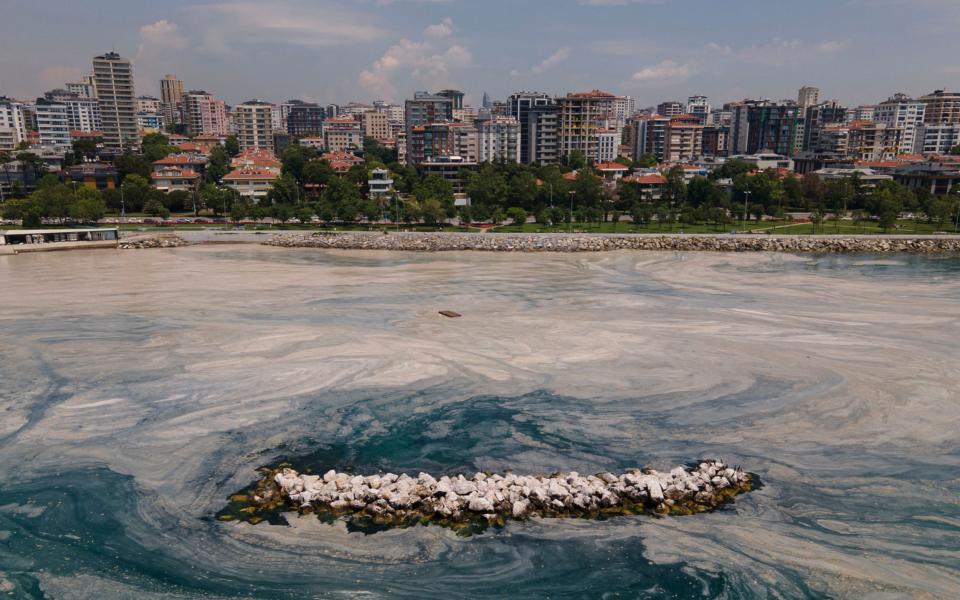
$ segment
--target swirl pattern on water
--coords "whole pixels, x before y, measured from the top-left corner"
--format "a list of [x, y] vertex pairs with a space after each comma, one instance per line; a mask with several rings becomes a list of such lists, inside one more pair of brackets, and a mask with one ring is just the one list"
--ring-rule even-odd
[[[955, 359], [960, 341], [960, 259], [614, 253], [601, 255], [378, 254], [224, 246], [135, 253], [91, 252], [0, 257], [0, 495], [0, 590], [21, 597], [465, 597], [803, 597], [905, 594], [947, 598], [960, 596], [960, 399]], [[363, 535], [307, 517], [290, 519], [290, 527], [220, 523], [211, 518], [229, 493], [255, 480], [254, 468], [286, 456], [340, 469], [449, 472], [481, 470], [534, 472], [619, 470], [646, 465], [662, 468], [713, 455], [758, 473], [766, 485], [714, 514], [659, 520], [641, 517], [598, 522], [530, 521], [464, 540], [437, 526]], [[457, 321], [435, 316], [444, 307], [464, 313]]]

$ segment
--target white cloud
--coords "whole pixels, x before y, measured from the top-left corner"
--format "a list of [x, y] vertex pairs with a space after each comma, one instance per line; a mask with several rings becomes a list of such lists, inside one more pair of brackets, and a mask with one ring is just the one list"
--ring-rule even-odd
[[659, 46], [648, 39], [628, 38], [622, 39], [607, 39], [594, 41], [590, 45], [590, 49], [601, 54], [617, 56], [627, 56], [631, 57], [653, 52], [659, 49]]
[[314, 47], [332, 47], [371, 42], [381, 39], [386, 35], [385, 31], [370, 23], [368, 16], [354, 13], [342, 7], [316, 2], [307, 3], [302, 0], [266, 0], [259, 2], [244, 0], [230, 0], [222, 2], [193, 6], [191, 10], [203, 32], [203, 50], [225, 54], [234, 45], [266, 43]]
[[570, 48], [566, 47], [559, 49], [545, 59], [539, 64], [531, 68], [531, 71], [535, 74], [540, 74], [565, 61], [570, 56]]
[[644, 67], [634, 73], [631, 77], [632, 82], [659, 85], [668, 85], [682, 82], [686, 80], [691, 76], [693, 69], [689, 64], [682, 64], [672, 60], [665, 60], [657, 64]]
[[172, 48], [183, 48], [187, 46], [187, 40], [178, 33], [178, 25], [163, 19], [150, 24], [144, 25], [140, 28], [141, 43]]
[[451, 18], [448, 17], [443, 19], [440, 23], [430, 25], [425, 28], [424, 35], [437, 38], [446, 37], [451, 35], [453, 31], [453, 22]]
[[429, 88], [438, 88], [452, 85], [451, 70], [468, 66], [472, 63], [472, 56], [468, 49], [458, 44], [453, 44], [445, 48], [439, 47], [428, 41], [414, 41], [404, 38], [392, 46], [368, 69], [363, 70], [359, 77], [359, 85], [378, 98], [390, 100], [395, 99], [397, 92], [394, 80], [397, 76], [402, 75], [412, 78]]
[[817, 47], [817, 51], [821, 53], [832, 53], [839, 52], [847, 48], [848, 44], [846, 42], [833, 40], [821, 42]]

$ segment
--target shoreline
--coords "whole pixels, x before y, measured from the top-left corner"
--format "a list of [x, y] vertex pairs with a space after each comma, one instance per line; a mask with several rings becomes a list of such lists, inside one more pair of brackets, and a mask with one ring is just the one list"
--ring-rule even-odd
[[960, 236], [873, 235], [853, 236], [787, 236], [752, 234], [576, 234], [550, 233], [540, 234], [502, 233], [338, 232], [334, 233], [279, 233], [260, 243], [271, 246], [290, 248], [434, 252], [455, 251], [518, 252], [597, 252], [623, 250], [664, 251], [831, 253], [920, 253], [925, 254], [960, 253]]

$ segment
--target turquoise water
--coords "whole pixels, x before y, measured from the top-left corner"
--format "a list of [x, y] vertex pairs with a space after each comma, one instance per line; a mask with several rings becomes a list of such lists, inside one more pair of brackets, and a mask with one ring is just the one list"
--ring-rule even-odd
[[[536, 255], [332, 253], [239, 246], [140, 252], [82, 252], [0, 258], [0, 593], [19, 598], [186, 598], [423, 597], [680, 598], [960, 597], [960, 377], [955, 362], [960, 341], [960, 257], [799, 257], [779, 255], [654, 254]], [[636, 466], [666, 468], [715, 455], [760, 475], [764, 486], [713, 513], [677, 518], [626, 517], [601, 521], [534, 520], [464, 538], [437, 526], [365, 534], [291, 514], [287, 526], [222, 523], [213, 518], [229, 495], [256, 479], [256, 468], [286, 457], [313, 468], [449, 473], [479, 470], [529, 472], [622, 470]], [[458, 309], [463, 319], [439, 318], [439, 309]]]

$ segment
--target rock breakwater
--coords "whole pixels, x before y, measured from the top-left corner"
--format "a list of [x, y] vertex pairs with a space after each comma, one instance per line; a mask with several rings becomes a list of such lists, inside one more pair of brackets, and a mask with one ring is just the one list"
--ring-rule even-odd
[[851, 237], [817, 236], [729, 235], [559, 234], [384, 233], [345, 232], [341, 233], [279, 234], [264, 242], [268, 245], [283, 247], [305, 247], [331, 249], [412, 251], [432, 252], [443, 251], [554, 252], [586, 252], [624, 250], [744, 252], [751, 251], [813, 253], [935, 253], [960, 252], [960, 237], [855, 236]]
[[118, 246], [121, 249], [175, 248], [191, 244], [179, 236], [171, 234], [161, 234], [157, 235], [137, 236], [121, 239]]
[[267, 518], [264, 512], [285, 509], [336, 517], [344, 516], [379, 528], [431, 522], [468, 531], [491, 525], [502, 525], [509, 519], [520, 520], [532, 517], [555, 518], [596, 518], [626, 514], [691, 514], [713, 509], [738, 494], [753, 489], [753, 477], [740, 469], [725, 465], [721, 460], [708, 460], [691, 467], [677, 467], [667, 472], [652, 470], [633, 470], [620, 474], [604, 473], [585, 475], [573, 472], [543, 476], [477, 473], [469, 477], [463, 475], [435, 477], [424, 472], [414, 476], [389, 473], [363, 476], [329, 470], [322, 475], [304, 474], [287, 467], [264, 471], [264, 479], [246, 493], [232, 497], [233, 509], [220, 513], [221, 520], [246, 520], [254, 524]]

